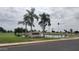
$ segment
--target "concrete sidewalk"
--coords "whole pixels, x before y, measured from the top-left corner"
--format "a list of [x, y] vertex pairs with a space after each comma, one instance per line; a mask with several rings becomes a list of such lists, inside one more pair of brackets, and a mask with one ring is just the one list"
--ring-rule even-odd
[[25, 42], [12, 43], [8, 43], [0, 44], [0, 47], [4, 47], [13, 46], [22, 45], [35, 43], [47, 42], [54, 41], [59, 41], [68, 40], [72, 40], [79, 39], [79, 37], [74, 37], [76, 38], [69, 38], [57, 39], [53, 40], [55, 39], [51, 40], [49, 40], [37, 41]]

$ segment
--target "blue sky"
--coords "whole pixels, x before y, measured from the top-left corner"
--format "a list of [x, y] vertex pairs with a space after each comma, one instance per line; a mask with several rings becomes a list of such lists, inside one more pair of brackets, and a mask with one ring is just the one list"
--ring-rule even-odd
[[[51, 27], [48, 27], [47, 25], [46, 30], [51, 31], [51, 29], [53, 29], [57, 31], [59, 30], [62, 31], [65, 29], [69, 30], [71, 28], [75, 30], [79, 30], [78, 26], [79, 28], [79, 8], [77, 7], [38, 7], [34, 8], [36, 9], [35, 13], [38, 15], [41, 13], [45, 12], [49, 14], [50, 14], [51, 22]], [[26, 9], [30, 9], [31, 8], [23, 7], [0, 7], [0, 26], [1, 26], [8, 30], [12, 30], [17, 27], [24, 27], [24, 25], [18, 25], [18, 21], [22, 21], [23, 20], [23, 16], [26, 12]], [[34, 22], [36, 26], [34, 26], [36, 27], [32, 29], [42, 30], [40, 26], [37, 24], [40, 20], [40, 18], [38, 22], [35, 20], [35, 22]], [[59, 22], [60, 24], [59, 28], [57, 24]], [[30, 29], [30, 27], [28, 26], [29, 31]]]

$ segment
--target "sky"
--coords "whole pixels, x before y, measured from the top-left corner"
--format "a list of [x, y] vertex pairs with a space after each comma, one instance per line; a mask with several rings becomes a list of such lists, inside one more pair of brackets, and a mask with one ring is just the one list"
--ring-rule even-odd
[[[56, 31], [63, 31], [64, 29], [68, 30], [72, 28], [74, 31], [79, 30], [79, 8], [77, 7], [35, 7], [35, 14], [37, 14], [38, 15], [43, 13], [44, 12], [49, 14], [50, 15], [51, 25], [49, 28], [47, 25], [46, 29], [47, 31], [51, 31], [52, 29]], [[20, 24], [18, 24], [19, 21], [23, 21], [23, 15], [27, 13], [26, 10], [26, 9], [30, 10], [30, 7], [26, 8], [28, 7], [0, 7], [0, 27], [2, 27], [6, 29], [7, 30], [13, 30], [18, 27], [23, 27], [24, 29], [24, 25]], [[34, 21], [35, 27], [32, 28], [34, 29], [43, 31], [42, 30], [41, 28], [38, 24], [38, 23], [40, 20], [39, 18], [39, 21], [34, 20], [36, 21]], [[57, 22], [58, 23], [60, 23], [59, 27], [58, 25]], [[29, 31], [30, 29], [30, 27], [28, 26]]]

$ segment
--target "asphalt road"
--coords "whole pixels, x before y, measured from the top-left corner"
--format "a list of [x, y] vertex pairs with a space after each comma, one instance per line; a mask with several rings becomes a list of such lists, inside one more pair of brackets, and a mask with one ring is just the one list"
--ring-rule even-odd
[[79, 39], [75, 39], [77, 40], [68, 40], [62, 41], [50, 42], [36, 43], [23, 45], [17, 46], [5, 47], [1, 47], [0, 50], [3, 51], [79, 51]]

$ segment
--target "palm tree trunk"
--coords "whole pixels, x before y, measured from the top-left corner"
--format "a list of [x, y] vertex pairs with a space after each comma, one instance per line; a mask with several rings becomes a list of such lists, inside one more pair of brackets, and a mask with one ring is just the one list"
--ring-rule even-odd
[[43, 28], [43, 36], [45, 39], [45, 25]]
[[31, 32], [32, 34], [32, 29], [33, 21], [31, 21]]
[[31, 33], [30, 31], [31, 35], [31, 39], [32, 37], [32, 24], [31, 27]]
[[26, 22], [25, 29], [25, 35], [27, 32], [27, 24]]
[[31, 34], [32, 32], [32, 24], [31, 26]]

